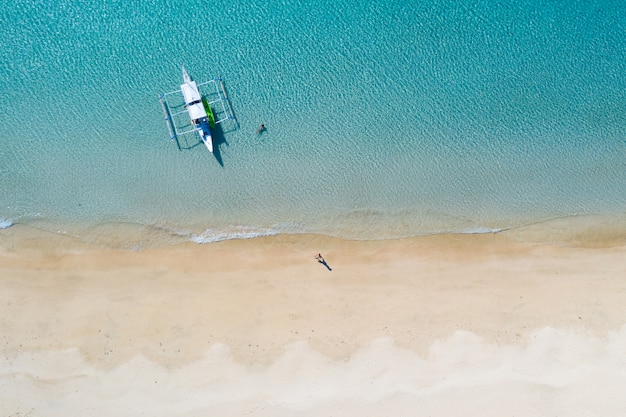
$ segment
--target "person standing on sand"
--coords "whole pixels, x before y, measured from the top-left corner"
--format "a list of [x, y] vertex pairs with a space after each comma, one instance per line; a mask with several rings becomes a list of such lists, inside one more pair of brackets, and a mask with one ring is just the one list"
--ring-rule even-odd
[[316, 260], [323, 265], [330, 271], [332, 271], [332, 268], [328, 265], [323, 257], [319, 252], [315, 257]]

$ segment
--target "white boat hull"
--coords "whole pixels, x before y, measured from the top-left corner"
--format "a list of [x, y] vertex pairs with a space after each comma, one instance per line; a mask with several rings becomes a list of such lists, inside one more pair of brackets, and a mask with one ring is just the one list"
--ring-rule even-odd
[[213, 147], [212, 136], [203, 134], [203, 132], [200, 132], [201, 137], [203, 142], [207, 148], [212, 154], [213, 152]]

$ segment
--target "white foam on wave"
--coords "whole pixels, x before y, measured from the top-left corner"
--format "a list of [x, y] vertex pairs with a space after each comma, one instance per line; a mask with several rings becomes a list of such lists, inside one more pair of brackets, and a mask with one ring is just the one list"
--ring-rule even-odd
[[272, 236], [278, 234], [278, 231], [271, 229], [263, 229], [241, 226], [237, 226], [226, 230], [208, 229], [204, 232], [200, 234], [192, 234], [190, 240], [195, 243], [202, 244], [216, 242], [225, 240], [242, 239], [249, 239], [266, 236]]
[[466, 229], [461, 231], [460, 234], [494, 234], [499, 233], [507, 229], [498, 228], [476, 227], [474, 228]]
[[13, 222], [10, 220], [6, 218], [2, 217], [0, 217], [0, 229], [6, 229], [12, 226], [13, 226]]
[[410, 350], [397, 347], [391, 339], [375, 340], [345, 360], [334, 360], [311, 349], [307, 343], [301, 342], [286, 346], [283, 355], [270, 365], [245, 365], [234, 361], [227, 345], [213, 345], [202, 358], [184, 367], [170, 370], [141, 356], [109, 371], [96, 368], [86, 362], [77, 350], [24, 353], [14, 359], [3, 355], [0, 362], [0, 415], [18, 415], [25, 410], [44, 416], [60, 416], [69, 414], [100, 416], [121, 415], [182, 416], [214, 415], [301, 416], [337, 415], [488, 416], [512, 415], [521, 416], [622, 416], [626, 405], [623, 389], [626, 384], [626, 326], [603, 339], [548, 327], [530, 334], [523, 343], [502, 346], [489, 343], [469, 332], [460, 332], [432, 344], [428, 355], [421, 356]]

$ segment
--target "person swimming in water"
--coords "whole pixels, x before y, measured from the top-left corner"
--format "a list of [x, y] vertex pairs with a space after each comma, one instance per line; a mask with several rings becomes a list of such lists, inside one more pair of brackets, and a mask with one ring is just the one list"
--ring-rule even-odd
[[257, 129], [256, 133], [257, 135], [262, 133], [266, 131], [266, 128], [264, 124], [261, 124], [259, 128]]

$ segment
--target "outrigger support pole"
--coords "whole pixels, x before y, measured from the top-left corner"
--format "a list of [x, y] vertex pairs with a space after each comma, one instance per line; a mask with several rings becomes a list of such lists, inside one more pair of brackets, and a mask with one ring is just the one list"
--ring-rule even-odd
[[227, 95], [223, 81], [220, 75], [218, 78], [224, 97], [224, 101], [225, 100], [228, 106], [230, 114], [233, 120], [237, 121], [229, 99]]
[[182, 150], [179, 142], [177, 136], [176, 131], [168, 104], [167, 103], [164, 98], [164, 95], [160, 95], [159, 100], [161, 104], [164, 116], [164, 119], [166, 123], [171, 140], [175, 140], [179, 149]]

